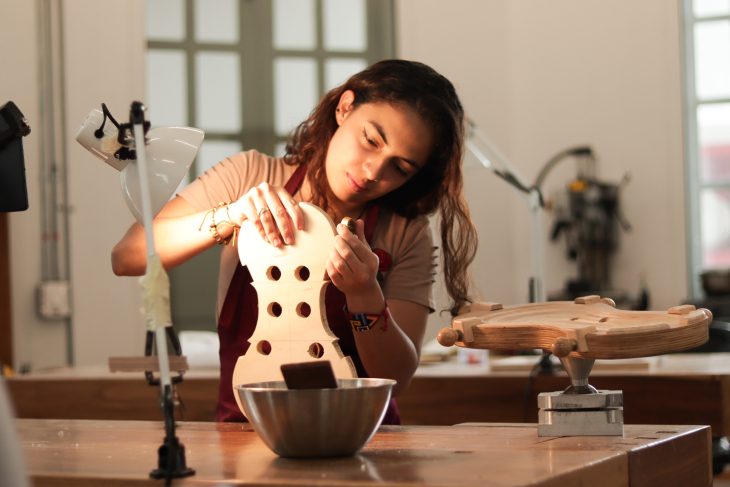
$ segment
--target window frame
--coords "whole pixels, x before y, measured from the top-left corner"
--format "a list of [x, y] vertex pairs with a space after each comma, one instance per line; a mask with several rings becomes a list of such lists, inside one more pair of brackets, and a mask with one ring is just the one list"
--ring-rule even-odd
[[[276, 50], [273, 45], [273, 0], [239, 0], [239, 41], [234, 44], [199, 42], [195, 41], [195, 0], [184, 0], [185, 18], [185, 38], [180, 41], [147, 40], [147, 49], [184, 51], [186, 59], [187, 95], [187, 122], [189, 126], [197, 126], [195, 81], [196, 65], [196, 54], [201, 51], [235, 52], [240, 55], [241, 105], [242, 123], [240, 132], [221, 132], [206, 130], [206, 140], [239, 141], [245, 150], [255, 148], [261, 152], [274, 155], [277, 144], [286, 143], [288, 136], [276, 135], [274, 117], [274, 59], [278, 57], [301, 58], [314, 58], [317, 63], [318, 87], [318, 98], [324, 94], [325, 82], [325, 60], [331, 58], [363, 58], [368, 66], [380, 60], [395, 57], [395, 11], [394, 0], [366, 0], [367, 38], [367, 48], [364, 52], [341, 51], [325, 51], [324, 46], [323, 17], [323, 0], [314, 0], [317, 38], [315, 48], [311, 50]], [[189, 173], [197, 174], [198, 164], [196, 159]], [[265, 17], [269, 22], [258, 22]]]
[[682, 18], [684, 95], [685, 124], [686, 192], [687, 220], [686, 224], [688, 253], [688, 287], [691, 299], [700, 299], [704, 298], [700, 275], [704, 271], [703, 258], [700, 197], [703, 189], [712, 188], [730, 189], [730, 181], [723, 183], [711, 183], [703, 182], [700, 173], [700, 152], [698, 134], [697, 111], [700, 106], [730, 103], [730, 97], [699, 100], [696, 91], [695, 52], [695, 26], [699, 23], [721, 20], [730, 20], [730, 14], [710, 16], [698, 18], [694, 15], [693, 0], [680, 0]]

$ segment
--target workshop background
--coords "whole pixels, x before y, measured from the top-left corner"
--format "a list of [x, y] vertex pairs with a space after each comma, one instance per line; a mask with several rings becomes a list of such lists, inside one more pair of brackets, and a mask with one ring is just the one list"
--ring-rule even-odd
[[[454, 82], [469, 116], [529, 180], [533, 180], [544, 163], [563, 148], [589, 143], [598, 156], [598, 177], [616, 183], [628, 172], [632, 179], [621, 193], [621, 207], [633, 230], [620, 233], [620, 244], [612, 260], [612, 285], [638, 296], [644, 284], [650, 295], [650, 309], [665, 310], [692, 297], [688, 239], [687, 161], [684, 138], [683, 2], [670, 0], [553, 0], [544, 3], [527, 0], [394, 0], [393, 7], [395, 55], [400, 58], [423, 61]], [[137, 279], [114, 277], [110, 262], [110, 250], [134, 221], [122, 199], [118, 173], [97, 160], [72, 139], [87, 113], [104, 102], [122, 119], [132, 99], [146, 101], [146, 3], [142, 0], [68, 0], [63, 3], [63, 78], [56, 101], [65, 100], [65, 117], [55, 121], [66, 130], [69, 200], [69, 221], [67, 258], [72, 294], [71, 318], [53, 321], [41, 319], [36, 310], [36, 289], [41, 279], [42, 234], [39, 160], [44, 157], [38, 132], [44, 112], [38, 93], [42, 83], [38, 10], [42, 2], [0, 0], [0, 103], [13, 99], [29, 120], [34, 132], [24, 140], [30, 210], [9, 215], [10, 309], [5, 309], [12, 331], [11, 362], [16, 371], [66, 365], [71, 349], [75, 365], [105, 364], [109, 356], [139, 355], [143, 349], [144, 329]], [[529, 213], [516, 191], [490, 172], [473, 164], [467, 168], [466, 194], [479, 235], [479, 250], [471, 272], [482, 299], [518, 305], [528, 301], [528, 281], [531, 271]], [[547, 291], [557, 291], [576, 273], [575, 263], [567, 259], [563, 240], [546, 244]], [[550, 174], [544, 187], [546, 195], [562, 190], [576, 174], [575, 164], [566, 162]], [[448, 323], [448, 313], [430, 315], [427, 340]], [[546, 215], [545, 242], [549, 239], [551, 215]], [[438, 287], [441, 308], [447, 304], [443, 293]]]

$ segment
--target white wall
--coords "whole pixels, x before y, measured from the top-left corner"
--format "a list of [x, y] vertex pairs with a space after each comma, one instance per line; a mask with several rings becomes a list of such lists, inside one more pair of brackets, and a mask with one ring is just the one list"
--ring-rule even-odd
[[[92, 156], [74, 141], [75, 134], [87, 113], [105, 101], [117, 118], [127, 119], [130, 101], [144, 98], [144, 5], [142, 0], [120, 2], [111, 0], [75, 0], [64, 2], [66, 74], [67, 135], [71, 216], [71, 278], [73, 290], [73, 322], [75, 362], [80, 365], [105, 363], [110, 355], [139, 355], [144, 342], [144, 322], [139, 310], [141, 304], [136, 280], [130, 278], [116, 278], [111, 271], [110, 250], [133, 220], [122, 199], [117, 172]], [[24, 140], [30, 210], [10, 215], [12, 317], [15, 364], [28, 363], [35, 369], [66, 364], [66, 338], [63, 323], [39, 320], [35, 312], [34, 289], [40, 278], [41, 239], [39, 165], [40, 119], [36, 1], [0, 0], [0, 103], [13, 99], [29, 120], [33, 132]]]
[[[623, 197], [624, 212], [635, 228], [633, 234], [621, 236], [621, 247], [614, 261], [614, 286], [637, 291], [640, 272], [645, 273], [655, 310], [677, 305], [687, 293], [678, 2], [662, 0], [538, 1], [526, 0], [397, 0], [398, 55], [430, 64], [455, 83], [469, 115], [531, 181], [547, 158], [567, 146], [590, 143], [600, 156], [599, 176], [616, 182], [627, 170], [634, 176]], [[70, 140], [68, 144], [70, 176], [72, 282], [74, 291], [74, 346], [77, 364], [104, 363], [109, 355], [141, 354], [143, 327], [136, 280], [112, 276], [109, 251], [132, 221], [120, 194], [117, 174]], [[26, 362], [37, 368], [64, 364], [66, 339], [62, 325], [36, 318], [33, 290], [40, 279], [40, 215], [38, 169], [39, 114], [36, 1], [0, 0], [0, 101], [14, 100], [30, 121], [34, 131], [25, 141], [27, 174], [31, 209], [11, 216], [11, 271], [15, 365]], [[144, 1], [74, 0], [65, 2], [67, 79], [67, 132], [71, 140], [85, 115], [104, 101], [118, 118], [126, 118], [130, 101], [144, 98]], [[526, 303], [530, 270], [528, 217], [523, 202], [510, 188], [487, 171], [469, 170], [465, 189], [479, 233], [480, 247], [472, 272], [483, 298], [509, 304]], [[565, 258], [563, 243], [548, 246], [548, 290], [557, 290], [576, 270]], [[568, 163], [549, 176], [545, 190], [559, 189], [575, 172]], [[431, 336], [449, 320], [434, 313], [429, 324]]]
[[[398, 56], [427, 63], [454, 82], [469, 115], [530, 181], [534, 179], [543, 163], [558, 151], [577, 144], [591, 144], [599, 156], [599, 178], [617, 182], [626, 171], [633, 175], [622, 199], [623, 210], [635, 230], [621, 236], [620, 248], [613, 262], [613, 283], [616, 288], [638, 291], [640, 274], [645, 274], [654, 310], [675, 306], [688, 295], [686, 253], [679, 2], [662, 0], [606, 0], [587, 2], [580, 0], [552, 0], [546, 3], [527, 0], [463, 0], [448, 2], [436, 0], [397, 0]], [[527, 302], [527, 281], [530, 274], [529, 219], [525, 206], [507, 185], [486, 171], [470, 170], [465, 190], [480, 237], [479, 254], [473, 268], [474, 279], [484, 298], [509, 304]], [[566, 279], [576, 275], [575, 266], [565, 258], [563, 241], [547, 247], [547, 291], [560, 289]], [[562, 187], [576, 173], [573, 163], [567, 163], [550, 174], [543, 188], [547, 194]], [[431, 316], [428, 337], [433, 336], [446, 320]]]

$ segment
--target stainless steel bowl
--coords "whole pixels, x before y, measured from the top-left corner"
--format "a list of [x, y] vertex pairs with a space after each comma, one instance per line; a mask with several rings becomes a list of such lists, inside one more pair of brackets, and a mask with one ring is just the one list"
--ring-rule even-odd
[[366, 445], [377, 429], [384, 417], [395, 381], [387, 379], [337, 379], [338, 389], [308, 389], [288, 390], [284, 381], [264, 382], [239, 385], [235, 387], [238, 393], [246, 416], [265, 444], [280, 456], [298, 458], [333, 457], [353, 455]]

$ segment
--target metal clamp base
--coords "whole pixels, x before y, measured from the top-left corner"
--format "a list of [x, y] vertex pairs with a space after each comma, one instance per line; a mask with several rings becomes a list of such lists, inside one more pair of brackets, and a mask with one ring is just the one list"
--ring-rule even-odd
[[623, 406], [622, 400], [623, 396], [622, 391], [610, 390], [600, 390], [596, 393], [588, 394], [565, 394], [561, 392], [541, 393], [538, 396], [538, 405], [539, 409], [560, 410], [588, 409], [607, 408], [614, 408]]
[[559, 392], [549, 393], [543, 393], [538, 396], [539, 412], [538, 436], [543, 437], [578, 436], [623, 436], [623, 418], [622, 391], [603, 391], [593, 394], [563, 394]]

